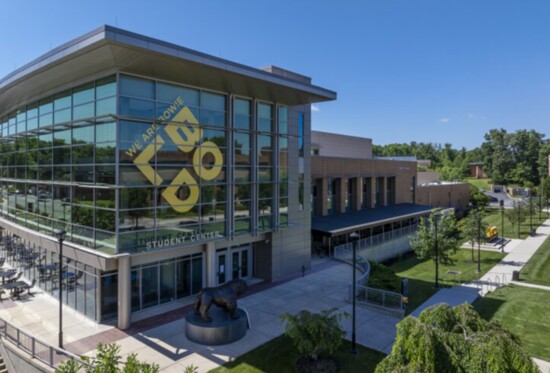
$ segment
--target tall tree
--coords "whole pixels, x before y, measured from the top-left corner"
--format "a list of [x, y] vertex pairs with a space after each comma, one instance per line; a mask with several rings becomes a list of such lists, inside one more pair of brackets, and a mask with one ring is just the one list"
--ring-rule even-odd
[[410, 244], [419, 259], [433, 259], [436, 271], [435, 276], [435, 284], [438, 285], [438, 267], [439, 263], [448, 263], [452, 262], [451, 255], [456, 252], [460, 233], [456, 224], [456, 220], [453, 215], [445, 215], [439, 212], [432, 212], [427, 219], [421, 219], [419, 225], [417, 235], [412, 238]]
[[436, 373], [443, 372], [512, 372], [535, 373], [539, 370], [522, 347], [520, 339], [495, 322], [488, 322], [482, 319], [472, 306], [464, 304], [452, 308], [447, 304], [442, 303], [425, 309], [417, 319], [409, 315], [397, 325], [397, 337], [391, 352], [376, 368], [375, 373], [414, 372]]
[[550, 153], [550, 141], [546, 141], [539, 149], [538, 164], [540, 177], [543, 178], [549, 175], [549, 169], [548, 169]]
[[520, 235], [521, 227], [521, 223], [525, 221], [526, 217], [526, 213], [525, 209], [520, 202], [514, 201], [512, 209], [505, 209], [505, 215], [512, 225], [513, 227], [517, 225], [518, 239], [521, 238], [521, 233]]
[[527, 182], [531, 182], [533, 184], [538, 184], [539, 180], [539, 166], [538, 162], [539, 158], [539, 153], [544, 135], [533, 130], [520, 130], [513, 134], [511, 141], [511, 148], [515, 161], [515, 167], [512, 173], [513, 182], [523, 185]]
[[484, 167], [485, 171], [495, 184], [506, 184], [511, 178], [510, 173], [515, 167], [515, 161], [510, 148], [511, 138], [512, 136], [503, 129], [491, 129], [484, 137], [486, 141], [482, 145]]
[[487, 223], [483, 219], [483, 215], [481, 211], [477, 210], [472, 212], [466, 217], [462, 232], [463, 237], [470, 242], [471, 246], [472, 261], [475, 262], [474, 251], [474, 245], [477, 241], [479, 245], [484, 238], [487, 227]]

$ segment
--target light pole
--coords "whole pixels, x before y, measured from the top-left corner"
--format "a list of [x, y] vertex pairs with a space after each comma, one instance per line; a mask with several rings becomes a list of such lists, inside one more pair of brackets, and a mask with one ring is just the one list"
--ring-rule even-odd
[[63, 348], [63, 342], [62, 319], [62, 306], [63, 302], [62, 297], [62, 271], [63, 247], [63, 243], [66, 233], [66, 231], [62, 229], [54, 230], [54, 235], [58, 238], [59, 246], [59, 267], [58, 271], [59, 271], [58, 277], [59, 305], [59, 336], [58, 334], [59, 342], [59, 348]]
[[521, 216], [521, 205], [519, 202], [517, 205], [517, 212], [518, 230], [518, 239], [521, 239], [521, 233], [520, 235], [521, 227], [521, 220], [520, 222]]
[[530, 196], [529, 199], [529, 235], [532, 236], [533, 234], [533, 196]]
[[351, 354], [357, 354], [356, 343], [356, 259], [357, 243], [360, 237], [360, 235], [356, 232], [352, 232], [349, 237], [352, 239], [353, 249], [353, 257], [352, 280], [352, 343]]
[[539, 192], [539, 220], [542, 220], [542, 202], [543, 186], [543, 182], [541, 177], [541, 184]]
[[501, 218], [501, 252], [504, 252], [504, 240], [505, 242], [504, 235], [504, 225], [503, 221], [504, 215], [504, 200], [500, 200]]
[[481, 272], [480, 263], [480, 251], [481, 231], [481, 223], [482, 217], [479, 211], [479, 209], [476, 213], [476, 218], [478, 225], [478, 266], [477, 273], [479, 273]]
[[434, 246], [435, 256], [435, 288], [437, 289], [439, 288], [438, 281], [438, 266], [439, 262], [438, 257], [439, 253], [438, 252], [438, 223], [439, 215], [434, 213], [433, 217], [434, 221], [435, 235], [435, 242]]

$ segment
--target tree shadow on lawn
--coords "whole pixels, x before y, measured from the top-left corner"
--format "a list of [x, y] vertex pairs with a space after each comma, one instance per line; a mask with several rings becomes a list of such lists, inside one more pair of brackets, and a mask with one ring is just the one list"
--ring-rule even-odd
[[485, 297], [481, 297], [475, 300], [473, 304], [474, 308], [480, 315], [484, 320], [490, 321], [499, 309], [506, 301], [499, 299], [489, 296], [491, 295], [486, 295]]
[[[434, 281], [430, 282], [412, 278], [408, 278], [408, 287], [409, 289], [407, 297], [409, 302], [406, 309], [406, 316], [412, 312], [421, 305], [438, 291], [434, 286]], [[440, 286], [444, 284], [441, 281]], [[442, 281], [441, 277], [439, 280]]]
[[408, 270], [431, 259], [418, 259], [413, 251], [410, 251], [403, 255], [395, 258], [389, 259], [381, 263], [382, 264], [388, 267], [391, 267], [394, 272], [403, 272]]
[[[502, 259], [498, 258], [482, 258], [481, 261], [482, 264], [491, 264], [495, 265], [500, 263]], [[477, 263], [477, 260], [474, 262]]]

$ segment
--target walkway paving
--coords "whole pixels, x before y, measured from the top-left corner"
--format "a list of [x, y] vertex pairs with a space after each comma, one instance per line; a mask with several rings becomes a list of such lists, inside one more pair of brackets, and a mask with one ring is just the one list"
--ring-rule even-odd
[[548, 291], [550, 291], [550, 286], [547, 286], [530, 283], [526, 282], [518, 281], [513, 281], [510, 283], [516, 285], [520, 286], [534, 288], [543, 290]]
[[[352, 277], [351, 267], [343, 263], [328, 261], [315, 266], [306, 276], [273, 284], [260, 284], [261, 291], [250, 294], [239, 300], [239, 306], [246, 309], [250, 315], [252, 328], [242, 340], [223, 346], [202, 346], [189, 341], [185, 336], [183, 319], [190, 306], [180, 308], [164, 315], [134, 323], [129, 331], [121, 331], [110, 325], [98, 324], [65, 307], [63, 311], [65, 349], [77, 354], [93, 354], [98, 342], [109, 343], [115, 342], [120, 345], [122, 354], [138, 353], [140, 360], [155, 362], [160, 365], [162, 372], [182, 372], [185, 367], [192, 364], [198, 366], [200, 372], [205, 372], [237, 357], [284, 333], [284, 327], [278, 319], [283, 312], [295, 312], [305, 309], [316, 312], [334, 307], [351, 312], [351, 307], [347, 301], [349, 283]], [[58, 302], [53, 298], [36, 290], [34, 297], [22, 297], [20, 301], [7, 299], [0, 303], [0, 317], [46, 342], [57, 346], [58, 330]], [[374, 349], [389, 353], [395, 337], [395, 326], [401, 319], [358, 307], [356, 325], [358, 343]], [[350, 339], [351, 319], [347, 319], [344, 326]]]

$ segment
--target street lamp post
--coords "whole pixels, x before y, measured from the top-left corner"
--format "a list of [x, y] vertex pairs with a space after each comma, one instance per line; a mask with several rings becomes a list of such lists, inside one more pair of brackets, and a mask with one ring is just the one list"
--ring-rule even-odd
[[533, 214], [533, 199], [531, 195], [530, 197], [529, 202], [529, 206], [530, 224], [530, 229], [529, 231], [531, 236], [533, 233], [533, 226], [532, 222]]
[[504, 252], [504, 240], [505, 242], [504, 235], [504, 225], [503, 221], [504, 215], [504, 200], [500, 200], [501, 218], [501, 252]]
[[438, 281], [438, 268], [439, 262], [438, 255], [439, 257], [438, 248], [438, 221], [439, 215], [435, 214], [434, 214], [433, 218], [434, 218], [435, 238], [434, 251], [435, 249], [435, 289], [439, 288]]
[[539, 192], [539, 220], [542, 220], [542, 204], [543, 186], [543, 182], [541, 178], [541, 184]]
[[63, 341], [62, 318], [62, 306], [63, 302], [62, 297], [62, 272], [63, 246], [63, 242], [65, 237], [66, 231], [62, 229], [54, 229], [54, 235], [58, 238], [59, 246], [59, 257], [58, 280], [59, 302], [59, 332], [58, 337], [59, 339], [58, 344], [59, 348], [63, 348]]
[[520, 235], [521, 227], [521, 221], [520, 223], [521, 215], [521, 205], [519, 202], [517, 205], [517, 212], [518, 230], [518, 239], [521, 239], [521, 233]]
[[476, 218], [478, 225], [478, 236], [477, 234], [478, 242], [478, 266], [477, 273], [479, 273], [481, 272], [480, 263], [480, 251], [481, 231], [481, 223], [482, 217], [479, 211], [479, 209], [476, 213]]
[[360, 237], [360, 235], [356, 232], [352, 232], [349, 237], [352, 239], [353, 247], [353, 257], [352, 280], [352, 343], [351, 354], [357, 354], [356, 343], [356, 259], [357, 243]]

